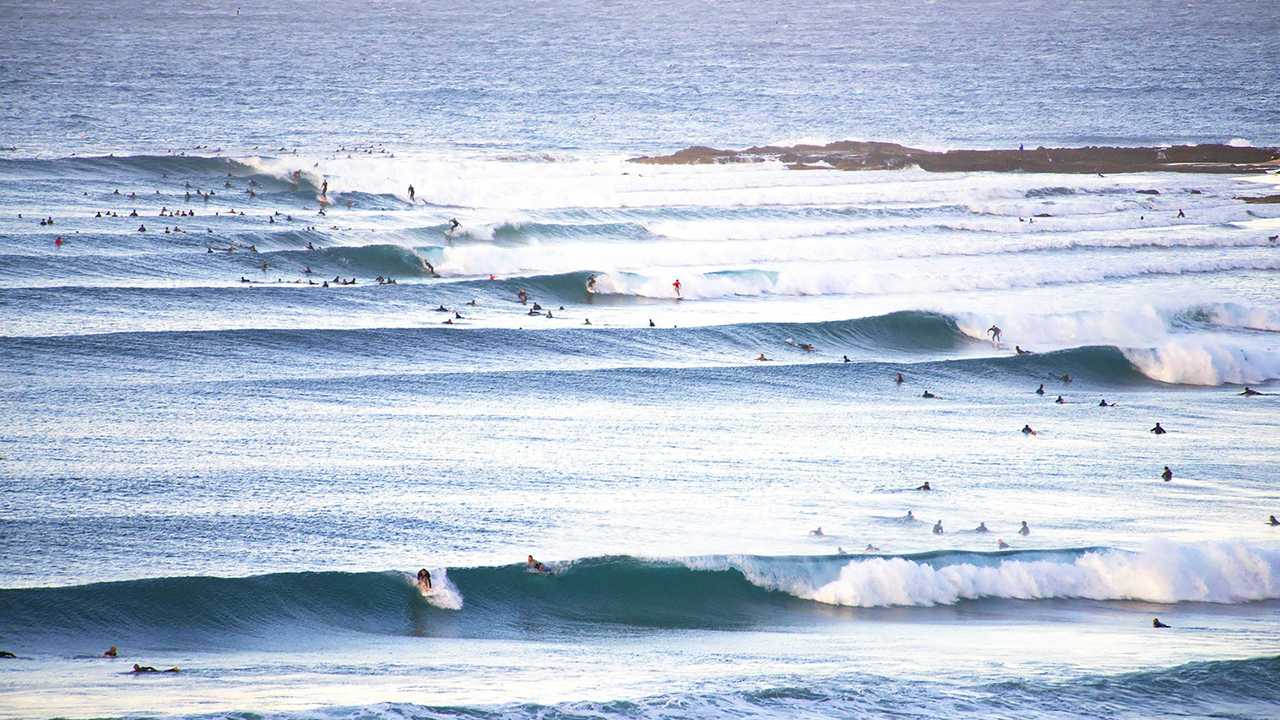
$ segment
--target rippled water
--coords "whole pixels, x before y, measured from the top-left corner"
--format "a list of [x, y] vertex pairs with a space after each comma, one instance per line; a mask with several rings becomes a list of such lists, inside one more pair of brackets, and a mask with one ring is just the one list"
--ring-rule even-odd
[[[855, 136], [950, 144], [1275, 140], [1276, 15], [1266, 4], [1076, 9], [945, 3], [906, 7], [475, 5], [453, 10], [398, 3], [255, 8], [196, 3], [182, 6], [6, 6], [17, 32], [1, 39], [0, 212], [0, 650], [0, 717], [1053, 717], [1261, 717], [1276, 714], [1280, 546], [1266, 516], [1280, 511], [1272, 470], [1280, 464], [1280, 207], [1237, 200], [1274, 191], [1274, 177], [1185, 174], [1084, 175], [791, 171], [776, 163], [688, 167], [633, 165], [627, 156], [688, 145]], [[425, 597], [411, 584], [418, 567], [430, 567], [436, 587]], [[134, 661], [182, 673], [131, 677]], [[531, 552], [550, 572], [527, 572]]]

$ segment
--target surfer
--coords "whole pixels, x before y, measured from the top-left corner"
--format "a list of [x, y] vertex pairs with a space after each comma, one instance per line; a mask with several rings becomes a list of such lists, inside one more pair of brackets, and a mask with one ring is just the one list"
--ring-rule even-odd
[[927, 399], [936, 399], [937, 397], [936, 395], [927, 390], [923, 392], [921, 397]]
[[327, 197], [328, 182], [326, 178], [322, 184], [321, 193], [321, 197]]
[[1065, 384], [1069, 384], [1073, 381], [1070, 375], [1065, 372], [1059, 379]]
[[1024, 424], [1024, 428], [1020, 431], [1025, 435], [1037, 435], [1037, 431], [1036, 431], [1029, 426], [1029, 424]]
[[1181, 210], [1181, 207], [1178, 211], [1177, 218], [1185, 218], [1186, 216], [1182, 208]]
[[943, 524], [940, 519], [933, 527], [932, 532], [936, 535], [940, 535], [944, 534]]
[[764, 362], [771, 361], [771, 359], [765, 356], [766, 355], [762, 352], [754, 359], [757, 361], [762, 361]]
[[655, 323], [653, 319], [649, 319], [648, 324], [650, 328], [654, 328], [656, 327]]
[[905, 516], [900, 519], [905, 522], [915, 522], [916, 519], [911, 510], [908, 510]]
[[869, 544], [865, 547], [864, 552], [881, 552], [880, 548], [877, 547], [871, 544]]
[[112, 645], [103, 653], [102, 657], [107, 658], [114, 658], [118, 657], [118, 650], [116, 645]]
[[595, 275], [593, 274], [589, 276], [586, 285], [586, 291], [589, 293], [594, 293], [595, 291], [597, 279]]
[[527, 560], [527, 569], [537, 572], [542, 573], [548, 572], [546, 566], [541, 562], [536, 560], [532, 555], [528, 555]]
[[1249, 397], [1253, 396], [1262, 395], [1265, 394], [1255, 390], [1253, 390], [1247, 386], [1246, 386], [1242, 392], [1237, 395]]
[[7, 659], [14, 659], [18, 657], [13, 652], [7, 651], [0, 651], [0, 658]]
[[983, 520], [972, 532], [979, 533], [988, 533], [989, 529], [985, 526], [985, 522]]
[[417, 574], [417, 586], [424, 592], [429, 592], [432, 588], [431, 576], [428, 570], [422, 567]]
[[1055, 404], [1066, 404], [1066, 402], [1062, 395], [1058, 395], [1055, 401]]
[[528, 299], [528, 295], [526, 291], [522, 288], [520, 288], [517, 293], [517, 297], [519, 301], [522, 305], [527, 303]]
[[682, 299], [681, 292], [681, 288], [682, 286], [680, 280], [677, 278], [672, 284], [672, 286], [678, 299]]
[[897, 372], [895, 376], [895, 384], [899, 385], [905, 383], [905, 378], [901, 372]]
[[986, 331], [991, 336], [993, 345], [998, 345], [1002, 335], [1002, 330], [998, 326], [994, 324]]
[[412, 204], [415, 200], [415, 196], [416, 194], [414, 186], [411, 183], [408, 187], [408, 194], [410, 198]]
[[929, 482], [925, 481], [922, 485], [915, 488], [915, 490], [920, 491], [931, 491], [931, 487]]
[[810, 531], [809, 535], [819, 537], [825, 536], [824, 535], [821, 525], [815, 529]]
[[1104, 398], [1100, 400], [1099, 407], [1115, 407], [1115, 403], [1109, 403]]
[[457, 230], [461, 225], [460, 221], [456, 217], [450, 219], [450, 225], [449, 234], [451, 234]]
[[175, 673], [180, 672], [180, 668], [176, 666], [170, 668], [163, 671], [158, 671], [155, 667], [149, 666], [142, 666], [136, 663], [133, 666], [132, 673], [140, 674], [161, 672], [168, 673]]
[[851, 362], [850, 358], [846, 355], [845, 356], [844, 354], [842, 363], [851, 363]]
[[1161, 476], [1163, 481], [1167, 482], [1171, 481], [1173, 477], [1173, 473], [1171, 469], [1166, 465], [1163, 469]]
[[1018, 529], [1018, 534], [1024, 536], [1029, 536], [1030, 530], [1028, 525], [1025, 520], [1021, 522], [1021, 526], [1019, 530]]
[[1152, 433], [1158, 435], [1166, 434], [1167, 431], [1157, 422], [1153, 428], [1148, 431]]
[[1020, 356], [1034, 354], [1033, 352], [1028, 350], [1024, 350], [1017, 345], [1015, 345], [1016, 354]]
[[1009, 549], [1011, 546], [1006, 543], [1003, 539], [998, 539], [997, 544], [997, 548], [1000, 550]]
[[1159, 618], [1153, 618], [1153, 628], [1158, 629], [1171, 628], [1171, 626], [1160, 621]]
[[1280, 520], [1278, 520], [1274, 514], [1269, 516], [1268, 524], [1273, 527], [1280, 526]]
[[1041, 383], [1035, 392], [1035, 394], [1042, 396], [1045, 394], [1044, 385], [1045, 384]]

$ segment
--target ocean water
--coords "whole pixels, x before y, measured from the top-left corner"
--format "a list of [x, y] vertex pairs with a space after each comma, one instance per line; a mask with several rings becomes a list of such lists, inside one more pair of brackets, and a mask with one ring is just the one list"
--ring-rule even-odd
[[[857, 3], [471, 4], [0, 3], [0, 505], [0, 651], [0, 718], [917, 718], [1274, 717], [1280, 714], [1280, 532], [1265, 522], [1280, 506], [1280, 205], [1245, 205], [1237, 197], [1279, 192], [1277, 175], [1133, 174], [1106, 175], [793, 171], [779, 164], [639, 166], [626, 158], [684, 147], [866, 138], [942, 147], [1280, 141], [1280, 13], [1269, 3]], [[424, 566], [436, 585], [423, 595], [412, 580]], [[133, 662], [181, 673], [132, 676]]]

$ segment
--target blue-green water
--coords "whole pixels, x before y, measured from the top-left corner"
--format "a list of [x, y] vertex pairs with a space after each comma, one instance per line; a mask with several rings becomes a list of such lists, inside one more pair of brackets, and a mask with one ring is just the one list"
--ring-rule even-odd
[[[1280, 20], [1267, 4], [1075, 6], [940, 2], [916, 5], [480, 4], [457, 8], [411, 3], [278, 5], [0, 4], [0, 249], [0, 651], [0, 717], [466, 718], [885, 717], [1266, 717], [1280, 713], [1280, 530], [1265, 521], [1280, 510], [1280, 247], [1280, 208], [1236, 199], [1275, 191], [1275, 177], [1185, 174], [1067, 175], [796, 172], [779, 165], [635, 166], [626, 157], [682, 147], [864, 137], [950, 147], [1196, 141], [1278, 143]], [[425, 596], [412, 583], [424, 566], [436, 584]], [[132, 676], [133, 662], [181, 673]]]

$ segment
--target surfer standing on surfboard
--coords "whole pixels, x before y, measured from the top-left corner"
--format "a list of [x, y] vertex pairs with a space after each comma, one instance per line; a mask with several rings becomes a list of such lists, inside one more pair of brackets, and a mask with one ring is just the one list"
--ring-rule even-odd
[[417, 585], [422, 592], [429, 592], [432, 588], [431, 577], [429, 571], [423, 567], [417, 574]]
[[672, 284], [672, 286], [678, 299], [681, 298], [681, 281], [677, 278]]
[[986, 331], [992, 338], [993, 345], [998, 345], [1002, 335], [1002, 330], [996, 325], [994, 324]]

